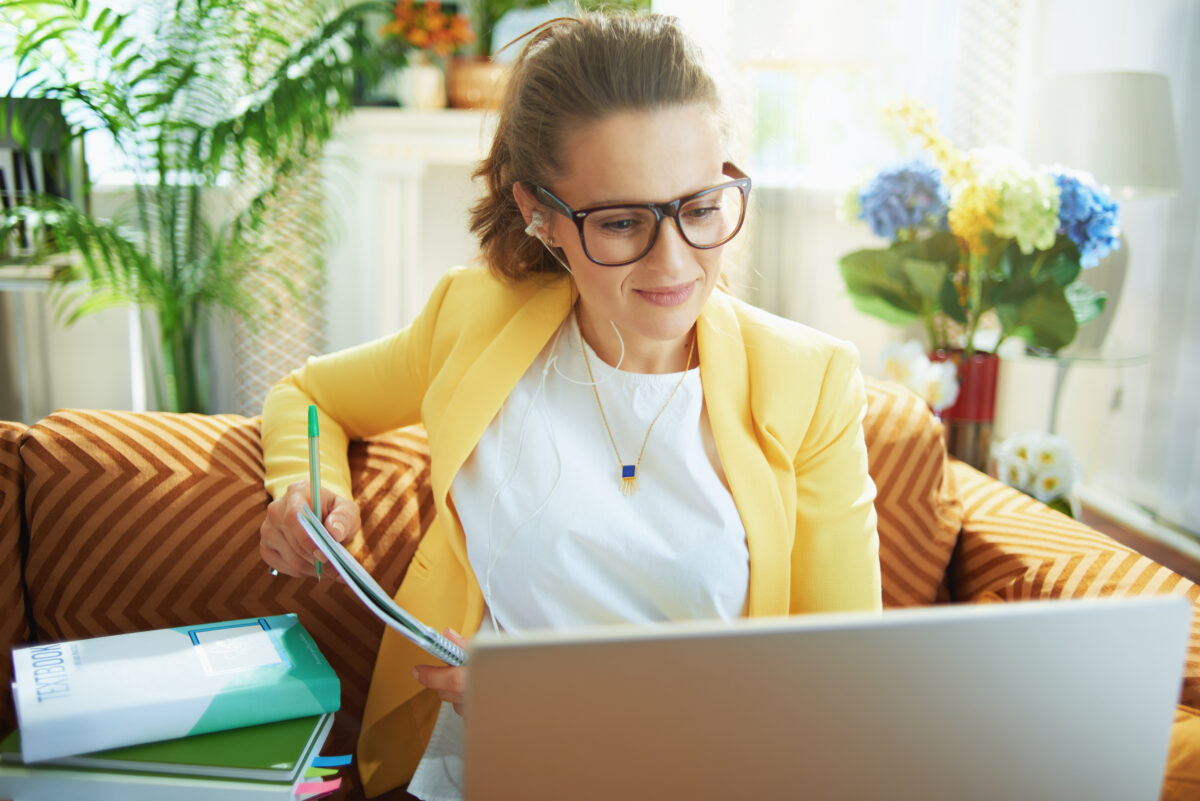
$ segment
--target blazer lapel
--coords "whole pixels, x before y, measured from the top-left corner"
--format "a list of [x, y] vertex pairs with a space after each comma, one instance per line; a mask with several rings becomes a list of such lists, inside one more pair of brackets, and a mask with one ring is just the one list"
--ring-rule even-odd
[[779, 483], [766, 458], [751, 410], [749, 367], [745, 343], [738, 320], [729, 297], [715, 291], [699, 317], [698, 330], [703, 393], [718, 452], [736, 505], [746, 531], [750, 562], [749, 611], [750, 616], [787, 614], [790, 606], [788, 584], [790, 552], [788, 533], [791, 529], [779, 496]]

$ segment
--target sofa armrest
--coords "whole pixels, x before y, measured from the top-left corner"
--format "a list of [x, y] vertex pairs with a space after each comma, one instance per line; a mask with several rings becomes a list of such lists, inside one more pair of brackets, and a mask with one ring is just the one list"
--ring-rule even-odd
[[[30, 555], [25, 569], [35, 635], [42, 640], [63, 640], [295, 611], [341, 679], [342, 702], [328, 746], [337, 753], [353, 750], [383, 625], [342, 582], [270, 576], [259, 554], [259, 530], [269, 499], [264, 487], [259, 419], [228, 415], [188, 415], [88, 410], [59, 410], [22, 433], [20, 451]], [[428, 450], [423, 429], [405, 429], [351, 444], [349, 455], [355, 497], [364, 527], [348, 546], [389, 593], [395, 591], [435, 510], [428, 482]]]
[[[1112, 597], [1147, 595], [1182, 595], [1191, 599], [1194, 609], [1200, 602], [1200, 586], [1094, 530], [1054, 510], [959, 461], [951, 464], [964, 506], [963, 530], [949, 571], [954, 600], [972, 602], [986, 599], [1023, 600]], [[1194, 615], [1184, 674], [1181, 703], [1200, 709], [1200, 616]]]
[[24, 547], [20, 500], [24, 490], [19, 451], [19, 439], [26, 427], [21, 423], [0, 422], [0, 609], [4, 610], [0, 618], [0, 692], [0, 737], [12, 731], [16, 724], [11, 695], [8, 690], [12, 677], [12, 664], [8, 654], [11, 648], [27, 642], [30, 636], [23, 583], [21, 577], [22, 551]]

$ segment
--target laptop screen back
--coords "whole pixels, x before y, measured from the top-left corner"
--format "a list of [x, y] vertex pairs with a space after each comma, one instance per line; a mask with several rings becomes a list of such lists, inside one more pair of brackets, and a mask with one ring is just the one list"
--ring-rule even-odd
[[776, 798], [920, 800], [1089, 798], [1128, 801], [1158, 799], [1174, 706], [1180, 689], [1191, 607], [1184, 597], [1119, 600], [1033, 602], [888, 611], [883, 615], [824, 615], [744, 621], [731, 625], [704, 622], [476, 640], [469, 656], [466, 731], [466, 799], [772, 799]]

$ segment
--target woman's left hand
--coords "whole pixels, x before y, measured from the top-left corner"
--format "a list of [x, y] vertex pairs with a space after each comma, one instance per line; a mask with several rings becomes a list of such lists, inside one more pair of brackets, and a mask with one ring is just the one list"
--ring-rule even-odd
[[[442, 700], [452, 703], [455, 710], [461, 717], [465, 717], [465, 701], [466, 667], [419, 665], [413, 668], [413, 677], [424, 686], [437, 692]], [[448, 628], [442, 633], [449, 639], [458, 645], [465, 648], [468, 642], [457, 632]]]

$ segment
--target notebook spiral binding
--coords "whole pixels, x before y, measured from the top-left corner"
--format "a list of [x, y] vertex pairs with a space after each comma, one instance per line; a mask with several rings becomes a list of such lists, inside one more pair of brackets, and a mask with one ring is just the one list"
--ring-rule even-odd
[[430, 639], [430, 648], [435, 651], [434, 655], [451, 666], [462, 666], [466, 660], [466, 655], [462, 648], [442, 635], [434, 633]]

